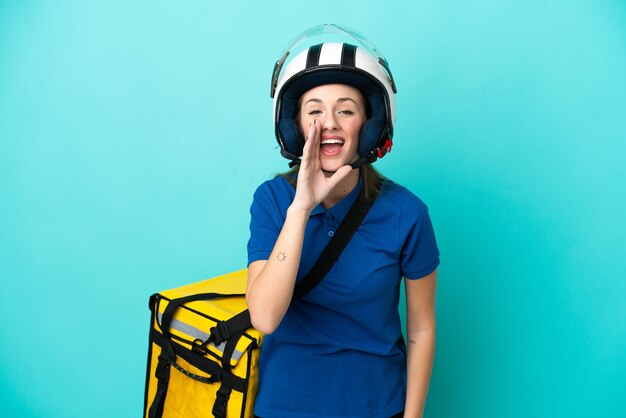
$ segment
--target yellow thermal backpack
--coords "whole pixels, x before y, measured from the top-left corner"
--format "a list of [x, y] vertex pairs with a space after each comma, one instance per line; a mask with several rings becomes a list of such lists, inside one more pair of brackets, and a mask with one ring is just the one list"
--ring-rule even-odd
[[251, 327], [244, 296], [246, 288], [247, 271], [245, 269], [203, 281], [157, 293], [150, 297], [151, 322], [144, 408], [144, 418], [179, 418], [212, 417], [218, 418], [253, 417], [253, 406], [258, 384], [258, 363], [263, 334]]
[[[247, 282], [247, 269], [155, 294], [150, 297], [151, 321], [150, 338], [144, 407], [144, 418], [190, 418], [211, 417], [218, 418], [253, 417], [253, 406], [258, 384], [258, 364], [263, 335], [252, 327], [244, 296]], [[364, 219], [373, 203], [361, 193], [350, 209], [316, 262], [304, 278], [294, 286], [293, 299], [304, 296], [322, 281]]]

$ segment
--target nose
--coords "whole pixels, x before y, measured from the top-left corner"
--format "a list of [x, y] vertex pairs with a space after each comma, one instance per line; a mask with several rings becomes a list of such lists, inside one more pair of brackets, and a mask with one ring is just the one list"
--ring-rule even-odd
[[334, 114], [330, 112], [326, 114], [321, 122], [322, 124], [322, 130], [333, 130], [337, 129], [339, 125], [338, 124]]

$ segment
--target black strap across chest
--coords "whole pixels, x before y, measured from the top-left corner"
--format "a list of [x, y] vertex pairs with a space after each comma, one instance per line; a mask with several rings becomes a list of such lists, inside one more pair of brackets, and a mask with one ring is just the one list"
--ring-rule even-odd
[[[305, 295], [315, 288], [326, 276], [366, 216], [373, 204], [373, 200], [366, 200], [362, 192], [352, 205], [330, 241], [324, 249], [315, 264], [304, 278], [295, 285], [292, 301]], [[210, 330], [210, 335], [208, 342], [219, 344], [227, 340], [233, 335], [244, 331], [252, 326], [248, 309], [231, 318], [220, 322]], [[192, 295], [170, 301], [163, 314], [161, 327], [165, 335], [169, 336], [169, 328], [175, 312], [182, 305], [192, 301], [217, 299], [242, 295], [230, 295], [209, 293]]]

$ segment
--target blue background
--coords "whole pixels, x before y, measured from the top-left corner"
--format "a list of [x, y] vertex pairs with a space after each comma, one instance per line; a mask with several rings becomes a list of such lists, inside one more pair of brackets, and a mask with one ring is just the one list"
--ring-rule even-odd
[[380, 1], [255, 2], [173, 1], [0, 1], [0, 415], [4, 417], [138, 417], [142, 411], [149, 315], [146, 301], [151, 293], [245, 267], [250, 197], [261, 181], [288, 167], [278, 154], [273, 134], [269, 81], [273, 64], [288, 42], [303, 29], [324, 22], [340, 22], [362, 31], [380, 47], [389, 60], [399, 89], [395, 149], [376, 166], [386, 175], [410, 188], [429, 204], [442, 255], [438, 293], [438, 346], [426, 417], [625, 417], [626, 347], [626, 186], [626, 5], [620, 1], [421, 1], [392, 3]]

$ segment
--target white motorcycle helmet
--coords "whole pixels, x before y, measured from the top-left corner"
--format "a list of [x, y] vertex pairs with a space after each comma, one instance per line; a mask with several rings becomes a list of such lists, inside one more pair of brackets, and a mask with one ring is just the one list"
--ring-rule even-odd
[[[361, 130], [359, 141], [359, 159], [352, 164], [354, 169], [381, 158], [391, 149], [395, 116], [395, 94], [397, 90], [388, 64], [374, 45], [357, 32], [346, 27], [333, 24], [324, 24], [307, 30], [285, 50], [280, 60], [276, 62], [272, 78], [271, 96], [274, 100], [274, 116], [276, 137], [281, 149], [281, 155], [290, 160], [290, 166], [298, 164], [303, 151], [304, 139], [296, 121], [299, 99], [307, 91], [316, 86], [327, 84], [345, 84], [357, 88], [365, 98], [368, 117]], [[332, 39], [340, 37], [347, 38], [352, 42], [338, 42]]]

